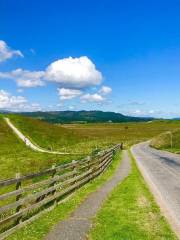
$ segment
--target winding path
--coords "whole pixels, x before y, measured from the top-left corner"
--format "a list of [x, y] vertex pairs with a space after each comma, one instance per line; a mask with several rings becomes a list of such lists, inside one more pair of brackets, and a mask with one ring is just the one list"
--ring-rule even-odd
[[87, 236], [92, 224], [93, 217], [95, 216], [105, 200], [106, 200], [109, 194], [113, 189], [118, 184], [125, 178], [127, 177], [131, 169], [130, 158], [127, 151], [123, 151], [123, 158], [118, 167], [113, 177], [108, 181], [101, 187], [96, 191], [90, 194], [80, 205], [72, 214], [67, 220], [62, 221], [54, 227], [51, 231], [45, 238], [45, 240], [83, 240], [87, 239]]
[[160, 151], [152, 148], [149, 146], [149, 142], [144, 142], [146, 143], [141, 143], [133, 146], [131, 150], [144, 177], [152, 191], [156, 200], [167, 218], [180, 239], [180, 155], [164, 151]]
[[28, 138], [13, 125], [9, 118], [4, 118], [4, 119], [8, 125], [19, 138], [29, 147], [33, 150], [36, 151], [46, 153], [54, 154], [63, 155], [67, 154], [67, 155], [71, 153], [61, 152], [53, 151], [49, 151], [38, 146], [33, 144]]

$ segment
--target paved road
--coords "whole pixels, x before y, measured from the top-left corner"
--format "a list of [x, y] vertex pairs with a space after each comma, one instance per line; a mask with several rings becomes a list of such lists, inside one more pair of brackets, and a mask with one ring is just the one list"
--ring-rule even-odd
[[141, 143], [134, 146], [131, 150], [136, 159], [140, 169], [151, 189], [153, 193], [161, 208], [171, 224], [173, 228], [180, 238], [180, 155], [175, 154], [164, 151], [160, 151], [149, 147], [149, 143], [147, 142], [145, 143]]
[[46, 237], [45, 240], [85, 240], [92, 225], [92, 218], [94, 217], [104, 201], [107, 197], [108, 195], [118, 183], [120, 183], [124, 178], [128, 176], [129, 173], [131, 168], [130, 163], [130, 159], [126, 150], [125, 152], [124, 150], [122, 162], [120, 163], [118, 168], [113, 177], [103, 185], [103, 186], [93, 193], [90, 194], [86, 199], [73, 213], [67, 220], [62, 221], [58, 224], [55, 227]]
[[4, 118], [4, 119], [8, 125], [19, 138], [29, 147], [35, 151], [47, 153], [54, 154], [64, 155], [65, 154], [70, 154], [68, 153], [63, 152], [49, 151], [45, 149], [43, 149], [38, 146], [33, 144], [28, 138], [23, 135], [23, 133], [18, 130], [12, 123], [9, 118]]

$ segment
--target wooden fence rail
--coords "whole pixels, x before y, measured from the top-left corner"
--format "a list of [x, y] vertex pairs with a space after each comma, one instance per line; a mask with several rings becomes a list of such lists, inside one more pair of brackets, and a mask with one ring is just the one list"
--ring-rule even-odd
[[0, 182], [0, 193], [4, 187], [6, 192], [0, 195], [0, 239], [3, 239], [16, 230], [27, 223], [30, 219], [44, 211], [46, 209], [56, 205], [60, 200], [103, 172], [112, 161], [114, 153], [123, 146], [119, 144], [111, 148], [100, 152], [94, 156], [89, 156], [82, 160], [76, 161], [74, 160], [70, 163], [57, 166], [52, 166], [52, 168], [44, 170], [43, 171], [23, 176], [16, 174], [16, 178], [8, 179]]

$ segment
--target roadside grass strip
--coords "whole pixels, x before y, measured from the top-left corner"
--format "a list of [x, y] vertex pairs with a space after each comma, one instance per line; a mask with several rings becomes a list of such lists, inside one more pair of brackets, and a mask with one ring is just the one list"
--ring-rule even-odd
[[95, 191], [112, 176], [115, 172], [118, 166], [121, 159], [121, 152], [118, 152], [114, 157], [112, 164], [110, 165], [104, 173], [84, 186], [78, 190], [64, 201], [60, 202], [60, 204], [55, 208], [52, 211], [45, 213], [39, 218], [32, 223], [19, 230], [7, 238], [9, 240], [39, 240], [44, 238], [47, 234], [53, 227], [56, 224], [60, 221], [65, 219], [69, 217], [69, 216], [80, 204], [90, 193]]
[[94, 224], [92, 229], [89, 235], [89, 240], [161, 240], [172, 240], [177, 239], [176, 235], [173, 232], [163, 216], [153, 197], [145, 183], [143, 178], [140, 173], [132, 156], [132, 171], [128, 177], [120, 184], [114, 189], [112, 193], [106, 201], [94, 220]]

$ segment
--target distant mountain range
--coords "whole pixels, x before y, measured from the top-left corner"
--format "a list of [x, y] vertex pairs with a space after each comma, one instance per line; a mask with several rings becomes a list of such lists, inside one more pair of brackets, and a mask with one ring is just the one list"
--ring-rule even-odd
[[77, 122], [82, 123], [103, 123], [110, 122], [108, 123], [132, 122], [136, 122], [149, 121], [153, 120], [153, 118], [147, 117], [136, 117], [126, 116], [122, 114], [113, 112], [93, 111], [57, 111], [43, 112], [40, 111], [36, 112], [27, 112], [19, 113], [19, 114], [47, 121], [47, 122], [56, 123], [73, 123]]

